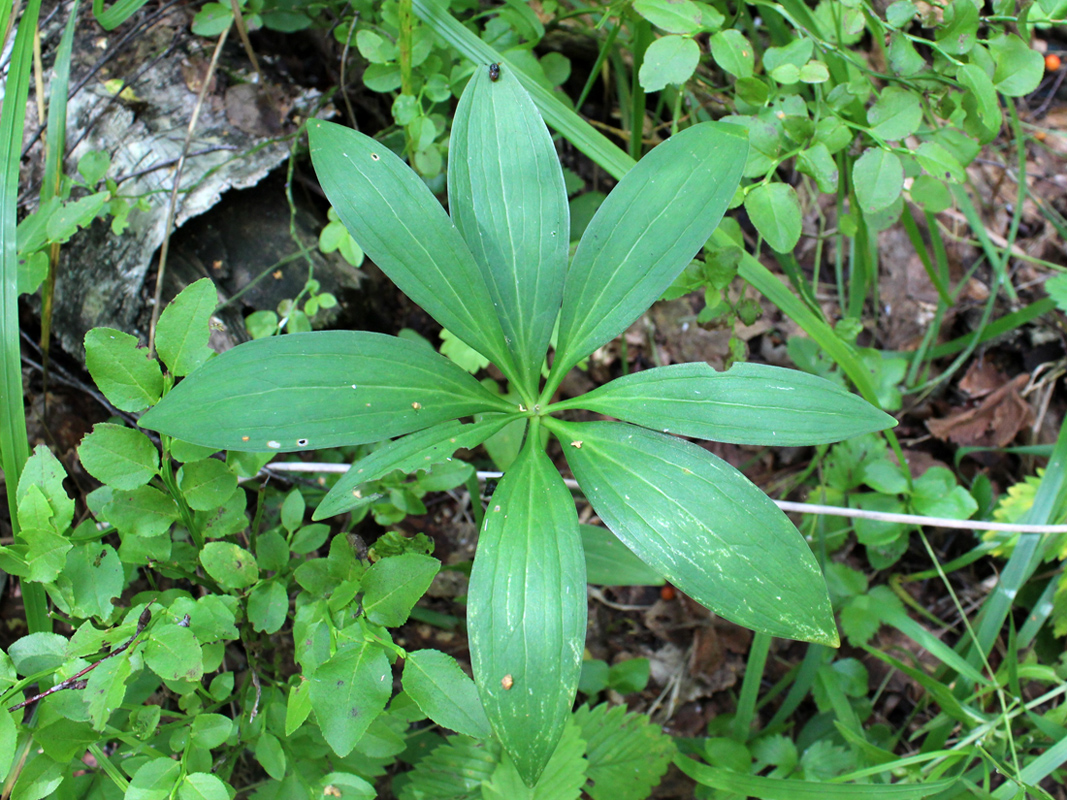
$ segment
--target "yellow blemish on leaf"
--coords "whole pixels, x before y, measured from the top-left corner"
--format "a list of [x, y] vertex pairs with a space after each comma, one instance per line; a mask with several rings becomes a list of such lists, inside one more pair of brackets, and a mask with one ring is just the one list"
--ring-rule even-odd
[[412, 403], [412, 408], [416, 411], [417, 411], [422, 409], [422, 405], [418, 402], [417, 401]]
[[501, 680], [501, 685], [504, 690], [509, 690], [513, 687], [514, 683], [513, 678], [511, 674], [506, 674]]
[[581, 448], [583, 444], [583, 440], [575, 440], [570, 443], [571, 446], [577, 449]]

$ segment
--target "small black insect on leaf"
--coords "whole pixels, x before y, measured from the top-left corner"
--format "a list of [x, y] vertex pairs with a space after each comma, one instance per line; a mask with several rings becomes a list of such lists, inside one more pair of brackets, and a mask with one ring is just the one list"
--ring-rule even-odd
[[489, 66], [489, 76], [491, 81], [495, 82], [499, 79], [500, 75], [500, 67], [499, 63], [491, 63]]

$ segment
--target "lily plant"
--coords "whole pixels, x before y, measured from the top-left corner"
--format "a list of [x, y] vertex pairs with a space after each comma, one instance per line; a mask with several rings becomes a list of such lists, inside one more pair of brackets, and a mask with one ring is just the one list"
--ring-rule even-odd
[[[470, 577], [467, 624], [474, 681], [491, 728], [527, 783], [533, 786], [557, 745], [575, 698], [583, 654], [587, 612], [586, 572], [575, 502], [548, 450], [554, 437], [579, 487], [603, 523], [644, 562], [698, 602], [731, 621], [774, 635], [837, 646], [838, 636], [820, 567], [801, 534], [769, 498], [737, 470], [688, 438], [756, 445], [819, 445], [892, 426], [892, 418], [828, 381], [798, 371], [743, 363], [719, 373], [704, 363], [671, 365], [624, 376], [579, 397], [555, 400], [562, 379], [579, 361], [626, 330], [666, 290], [713, 233], [739, 184], [749, 147], [743, 130], [708, 121], [684, 129], [650, 151], [613, 189], [590, 222], [571, 259], [569, 210], [563, 175], [550, 135], [530, 97], [510, 71], [480, 67], [469, 82], [455, 111], [448, 165], [448, 214], [420, 177], [380, 141], [333, 123], [310, 122], [311, 157], [325, 193], [356, 242], [395, 284], [450, 332], [498, 366], [519, 401], [509, 401], [424, 344], [372, 332], [334, 331], [291, 334], [248, 342], [210, 360], [178, 384], [141, 419], [141, 425], [179, 439], [220, 449], [281, 453], [391, 440], [351, 467], [316, 508], [316, 520], [347, 512], [377, 499], [363, 485], [397, 470], [412, 472], [449, 459], [459, 448], [474, 448], [515, 419], [526, 420], [525, 442], [490, 500]], [[362, 646], [387, 633], [365, 623], [330, 647]], [[579, 423], [567, 415], [578, 408], [614, 419]], [[546, 379], [541, 375], [557, 324], [557, 342]], [[370, 724], [354, 712], [352, 726]]]

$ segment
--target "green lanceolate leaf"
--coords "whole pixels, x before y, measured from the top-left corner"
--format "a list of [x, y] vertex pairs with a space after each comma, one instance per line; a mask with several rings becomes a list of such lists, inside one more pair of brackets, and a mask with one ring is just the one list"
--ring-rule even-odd
[[470, 375], [424, 345], [376, 333], [333, 331], [288, 335], [247, 342], [210, 361], [184, 381], [141, 418], [139, 425], [191, 442], [221, 449], [254, 452], [283, 452], [371, 442], [415, 431], [449, 419], [484, 411], [512, 410], [508, 404], [484, 388]]
[[434, 196], [417, 175], [384, 145], [362, 134], [338, 125], [316, 120], [308, 124], [312, 161], [322, 186], [340, 218], [361, 248], [401, 290], [445, 327], [510, 375], [516, 372], [483, 277], [464, 240]]
[[574, 503], [558, 472], [540, 446], [540, 437], [530, 434], [522, 451], [498, 486], [485, 517], [470, 581], [468, 626], [473, 670], [483, 705], [494, 730], [525, 782], [533, 785], [553, 753], [574, 702], [583, 649], [586, 620], [585, 570]]
[[689, 363], [656, 368], [621, 377], [586, 394], [554, 406], [552, 410], [564, 408], [583, 408], [666, 433], [731, 443], [776, 446], [800, 446], [830, 443], [895, 426], [895, 420], [858, 396], [825, 379], [795, 370], [741, 362], [720, 373], [704, 363]]
[[516, 415], [494, 415], [472, 424], [464, 424], [454, 420], [409, 435], [384, 445], [353, 465], [338, 481], [315, 510], [313, 519], [319, 520], [364, 506], [377, 500], [380, 495], [360, 490], [362, 485], [382, 478], [395, 470], [411, 473], [450, 459], [455, 451], [462, 448], [473, 449], [515, 419]]
[[560, 438], [569, 464], [579, 484], [599, 516], [629, 548], [665, 578], [705, 606], [733, 622], [781, 637], [837, 645], [838, 638], [826, 589], [817, 561], [802, 536], [772, 501], [732, 466], [693, 444], [640, 428], [613, 422], [567, 423], [551, 420], [545, 422]]
[[679, 133], [651, 151], [620, 182], [602, 204], [582, 236], [567, 276], [553, 374], [560, 375], [597, 347], [622, 332], [664, 292], [715, 229], [735, 191], [747, 157], [747, 140], [734, 128], [714, 123], [702, 123]]
[[510, 349], [515, 353], [520, 380], [533, 393], [560, 306], [568, 258], [569, 234], [569, 208], [559, 161], [551, 137], [531, 99], [511, 70], [502, 71], [494, 83], [485, 69], [478, 69], [468, 84], [457, 108], [450, 140], [448, 180], [449, 206], [453, 218], [483, 274]]
[[492, 733], [480, 701], [475, 684], [460, 668], [454, 658], [437, 650], [420, 650], [406, 654], [403, 676], [403, 688], [424, 714], [441, 726], [479, 739], [487, 739]]
[[585, 524], [581, 524], [580, 529], [587, 573], [587, 582], [595, 585], [618, 586], [661, 586], [665, 583], [664, 579], [642, 561], [611, 532], [606, 528]]
[[326, 742], [341, 757], [348, 755], [371, 723], [383, 710], [391, 694], [390, 667], [384, 652], [379, 646], [366, 642], [346, 646], [321, 664], [309, 678], [311, 704]]

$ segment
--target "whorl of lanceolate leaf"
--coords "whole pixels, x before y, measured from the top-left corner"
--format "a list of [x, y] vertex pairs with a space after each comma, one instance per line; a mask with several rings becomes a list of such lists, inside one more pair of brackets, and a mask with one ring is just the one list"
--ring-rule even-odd
[[690, 127], [650, 151], [613, 189], [585, 230], [567, 274], [553, 375], [560, 377], [582, 358], [623, 331], [659, 297], [688, 264], [716, 228], [740, 180], [749, 145], [739, 128], [711, 122]]
[[525, 782], [532, 786], [551, 757], [568, 718], [575, 697], [582, 658], [587, 609], [585, 568], [574, 502], [559, 473], [545, 453], [536, 435], [530, 435], [519, 456], [502, 480], [487, 511], [470, 580], [468, 600], [468, 628], [474, 677], [490, 723]]
[[829, 443], [894, 426], [893, 418], [836, 384], [800, 371], [758, 364], [738, 363], [725, 372], [717, 372], [705, 363], [689, 363], [651, 369], [621, 377], [586, 394], [551, 406], [551, 410], [582, 408], [667, 433], [729, 443], [774, 446], [802, 446]]
[[500, 326], [485, 280], [462, 236], [424, 182], [403, 161], [382, 144], [362, 134], [339, 125], [315, 120], [308, 125], [312, 160], [321, 185], [339, 217], [364, 252], [413, 300], [445, 327], [499, 366], [510, 378], [515, 376], [514, 358]]
[[511, 406], [483, 387], [474, 378], [425, 345], [371, 332], [330, 331], [288, 335], [247, 342], [206, 363], [141, 418], [140, 425], [189, 442], [230, 450], [254, 452], [286, 452], [372, 442], [426, 428], [437, 423], [480, 412], [513, 410]]
[[561, 303], [569, 249], [569, 207], [560, 164], [549, 132], [529, 97], [511, 70], [504, 70], [494, 82], [486, 70], [477, 70], [460, 100], [453, 123], [450, 141], [448, 176], [449, 207], [453, 219], [481, 269], [522, 380], [530, 393], [535, 394], [543, 361]]

